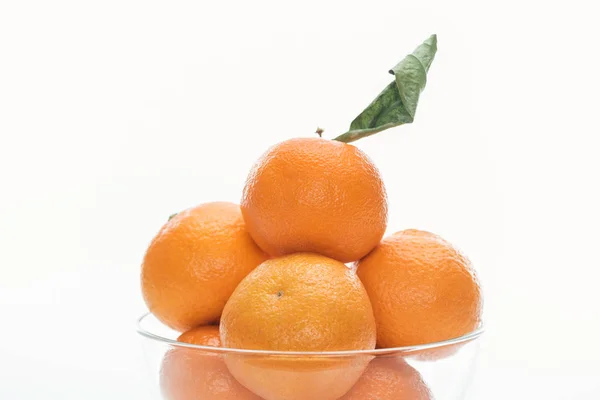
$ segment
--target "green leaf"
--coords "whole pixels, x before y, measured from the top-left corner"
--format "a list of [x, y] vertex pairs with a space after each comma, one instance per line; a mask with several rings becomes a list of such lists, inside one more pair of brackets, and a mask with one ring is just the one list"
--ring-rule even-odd
[[395, 78], [394, 82], [390, 83], [364, 111], [352, 121], [349, 131], [333, 139], [348, 143], [390, 128], [414, 121], [420, 95], [426, 84], [428, 71], [434, 59], [437, 49], [437, 36], [433, 35], [424, 42], [389, 71]]

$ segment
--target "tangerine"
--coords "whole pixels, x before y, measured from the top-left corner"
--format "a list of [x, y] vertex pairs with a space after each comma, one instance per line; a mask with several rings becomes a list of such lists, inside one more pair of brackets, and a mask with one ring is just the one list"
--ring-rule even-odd
[[[225, 307], [221, 320], [221, 339], [224, 347], [262, 350], [311, 352], [374, 349], [376, 334], [372, 308], [365, 289], [354, 272], [343, 263], [321, 255], [306, 253], [298, 253], [265, 261], [245, 278], [235, 290]], [[337, 399], [351, 388], [363, 371], [369, 361], [368, 357], [332, 359], [286, 356], [256, 358], [233, 354], [226, 357], [226, 362], [232, 373], [243, 385], [267, 400]]]
[[379, 243], [385, 232], [387, 221], [387, 198], [383, 181], [378, 170], [366, 155], [355, 146], [335, 141], [318, 138], [297, 138], [282, 142], [270, 148], [256, 163], [249, 173], [243, 193], [241, 207], [248, 230], [258, 245], [273, 257], [299, 252], [314, 252], [344, 262], [355, 261], [366, 255]]
[[[207, 352], [197, 349], [179, 347], [171, 350], [164, 357], [160, 372], [160, 383], [162, 394], [166, 400], [253, 400], [260, 400], [260, 398], [238, 383], [228, 370], [220, 354]], [[219, 328], [215, 326], [201, 326], [182, 334], [177, 341], [199, 345], [220, 347]]]
[[181, 332], [203, 325], [218, 321], [225, 304], [237, 285], [247, 274], [268, 257], [254, 242], [248, 233], [238, 205], [224, 202], [213, 202], [204, 204], [181, 212], [167, 222], [152, 241], [146, 252], [142, 266], [141, 278], [143, 297], [151, 312], [166, 325]]
[[456, 338], [466, 334], [478, 327], [481, 321], [482, 301], [479, 281], [469, 260], [451, 244], [433, 233], [415, 230], [405, 230], [394, 234], [386, 238], [366, 257], [357, 263], [357, 273], [368, 293], [372, 303], [377, 326], [377, 347], [388, 348], [431, 343]]

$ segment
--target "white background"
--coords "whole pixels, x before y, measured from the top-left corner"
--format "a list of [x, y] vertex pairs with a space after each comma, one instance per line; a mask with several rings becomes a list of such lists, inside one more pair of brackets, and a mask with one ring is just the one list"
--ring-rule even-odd
[[600, 399], [599, 244], [599, 72], [597, 15], [590, 1], [517, 1], [389, 2], [275, 1], [174, 2], [143, 1], [4, 1], [0, 5], [0, 399], [148, 399], [148, 389], [140, 365], [140, 349], [133, 322], [145, 309], [138, 285], [139, 264], [147, 243], [170, 214], [201, 202], [213, 200], [238, 201], [248, 167], [272, 143], [296, 136], [310, 136], [318, 124], [330, 138], [343, 130], [391, 78], [385, 71], [434, 31], [439, 35], [439, 53], [433, 65], [415, 123], [376, 135], [357, 144], [375, 160], [386, 180], [391, 206], [390, 232], [410, 227], [436, 231], [461, 247], [476, 264], [485, 288], [487, 329], [473, 399]]

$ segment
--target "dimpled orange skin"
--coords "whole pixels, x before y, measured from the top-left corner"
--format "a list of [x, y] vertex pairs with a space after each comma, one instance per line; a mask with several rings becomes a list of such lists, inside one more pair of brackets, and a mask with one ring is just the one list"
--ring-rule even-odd
[[[169, 351], [164, 357], [160, 373], [160, 384], [163, 396], [167, 400], [260, 400], [260, 398], [238, 383], [228, 370], [220, 354], [185, 348], [176, 348]], [[218, 326], [203, 326], [191, 330], [181, 335], [178, 341], [192, 344], [219, 347], [220, 343], [219, 330]]]
[[152, 241], [145, 255], [142, 267], [141, 278], [143, 297], [151, 312], [166, 325], [180, 332], [186, 331], [197, 326], [208, 324], [218, 321], [225, 304], [237, 285], [247, 274], [268, 257], [254, 242], [246, 230], [239, 206], [233, 203], [215, 202], [204, 204], [181, 212], [168, 221]]
[[[353, 271], [340, 262], [320, 255], [305, 253], [299, 253], [265, 261], [242, 281], [229, 300], [222, 315], [220, 329], [224, 347], [282, 351], [327, 351], [373, 349], [376, 341], [375, 323], [370, 302], [362, 285]], [[311, 399], [334, 400], [346, 393], [356, 381], [368, 363], [369, 358], [321, 359], [306, 359], [290, 357], [257, 359], [228, 355], [225, 360], [233, 375], [245, 386], [267, 400], [298, 400]]]
[[357, 263], [357, 273], [369, 294], [377, 323], [377, 346], [383, 348], [406, 346], [430, 343], [459, 337], [472, 331], [481, 323], [482, 301], [479, 282], [469, 260], [449, 243], [437, 235], [428, 232], [415, 230], [405, 230], [394, 234], [386, 238], [366, 257]]
[[363, 152], [354, 146], [340, 142], [318, 138], [297, 138], [283, 142], [272, 147], [256, 162], [247, 179], [241, 203], [242, 211], [250, 233], [258, 245], [269, 254], [277, 256], [298, 252], [314, 252], [345, 262], [355, 261], [364, 256], [378, 244], [385, 232], [387, 221], [387, 199], [384, 184], [378, 170]]
[[432, 400], [433, 396], [418, 371], [413, 368], [402, 359], [393, 357], [381, 357], [371, 361], [364, 373], [358, 381], [349, 392], [339, 400]]
[[320, 255], [308, 253], [298, 253], [265, 261], [247, 276], [238, 286], [226, 305], [222, 315], [220, 329], [222, 342], [225, 347], [247, 349], [285, 351], [328, 351], [373, 349], [375, 345], [375, 323], [371, 306], [367, 293], [355, 273], [341, 262]]

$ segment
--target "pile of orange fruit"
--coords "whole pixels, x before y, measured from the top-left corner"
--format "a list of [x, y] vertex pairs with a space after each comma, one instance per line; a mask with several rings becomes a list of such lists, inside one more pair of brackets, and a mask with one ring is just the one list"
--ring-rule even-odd
[[[144, 257], [141, 278], [144, 298], [151, 312], [166, 325], [183, 333], [178, 340], [188, 343], [242, 349], [305, 352], [364, 350], [425, 344], [459, 337], [477, 328], [481, 317], [481, 293], [476, 275], [468, 259], [447, 241], [432, 233], [410, 229], [383, 238], [387, 225], [388, 206], [384, 183], [376, 167], [364, 153], [353, 145], [320, 138], [297, 138], [274, 145], [258, 160], [248, 175], [240, 205], [224, 202], [206, 203], [179, 213], [169, 219], [152, 241]], [[356, 369], [335, 367], [341, 372], [332, 380], [315, 379], [308, 373], [294, 384], [284, 376], [286, 368], [237, 359], [223, 360], [219, 357], [193, 358], [185, 355], [185, 349], [176, 349], [165, 356], [161, 379], [165, 397], [172, 400], [237, 398], [298, 399], [338, 398], [349, 399], [399, 399], [428, 398], [424, 388], [422, 398], [412, 394], [401, 397], [403, 382], [421, 382], [417, 372], [408, 365], [379, 360], [359, 364]], [[294, 368], [316, 369], [317, 376], [333, 369], [298, 361]], [[370, 390], [379, 394], [370, 398], [364, 393]], [[327, 387], [320, 387], [315, 381], [327, 382]], [[405, 387], [421, 390], [413, 383]]]
[[[193, 349], [180, 346], [166, 353], [159, 376], [164, 397], [169, 400], [242, 399], [291, 400], [406, 399], [427, 400], [432, 397], [420, 376], [409, 364], [395, 358], [349, 357], [336, 359], [299, 357], [296, 352], [354, 351], [419, 345], [456, 338], [475, 330], [481, 322], [482, 301], [479, 283], [470, 261], [451, 244], [436, 234], [413, 229], [403, 230], [386, 237], [388, 208], [385, 186], [380, 173], [368, 156], [352, 144], [317, 137], [286, 140], [268, 149], [250, 170], [239, 204], [224, 202], [205, 203], [173, 215], [150, 243], [143, 261], [141, 275], [143, 297], [150, 311], [165, 325], [182, 333], [179, 342], [236, 349], [295, 352], [297, 356], [271, 357], [250, 357], [234, 352], [222, 357], [218, 352], [201, 356]], [[447, 351], [422, 354], [423, 358], [440, 358], [451, 353]]]

